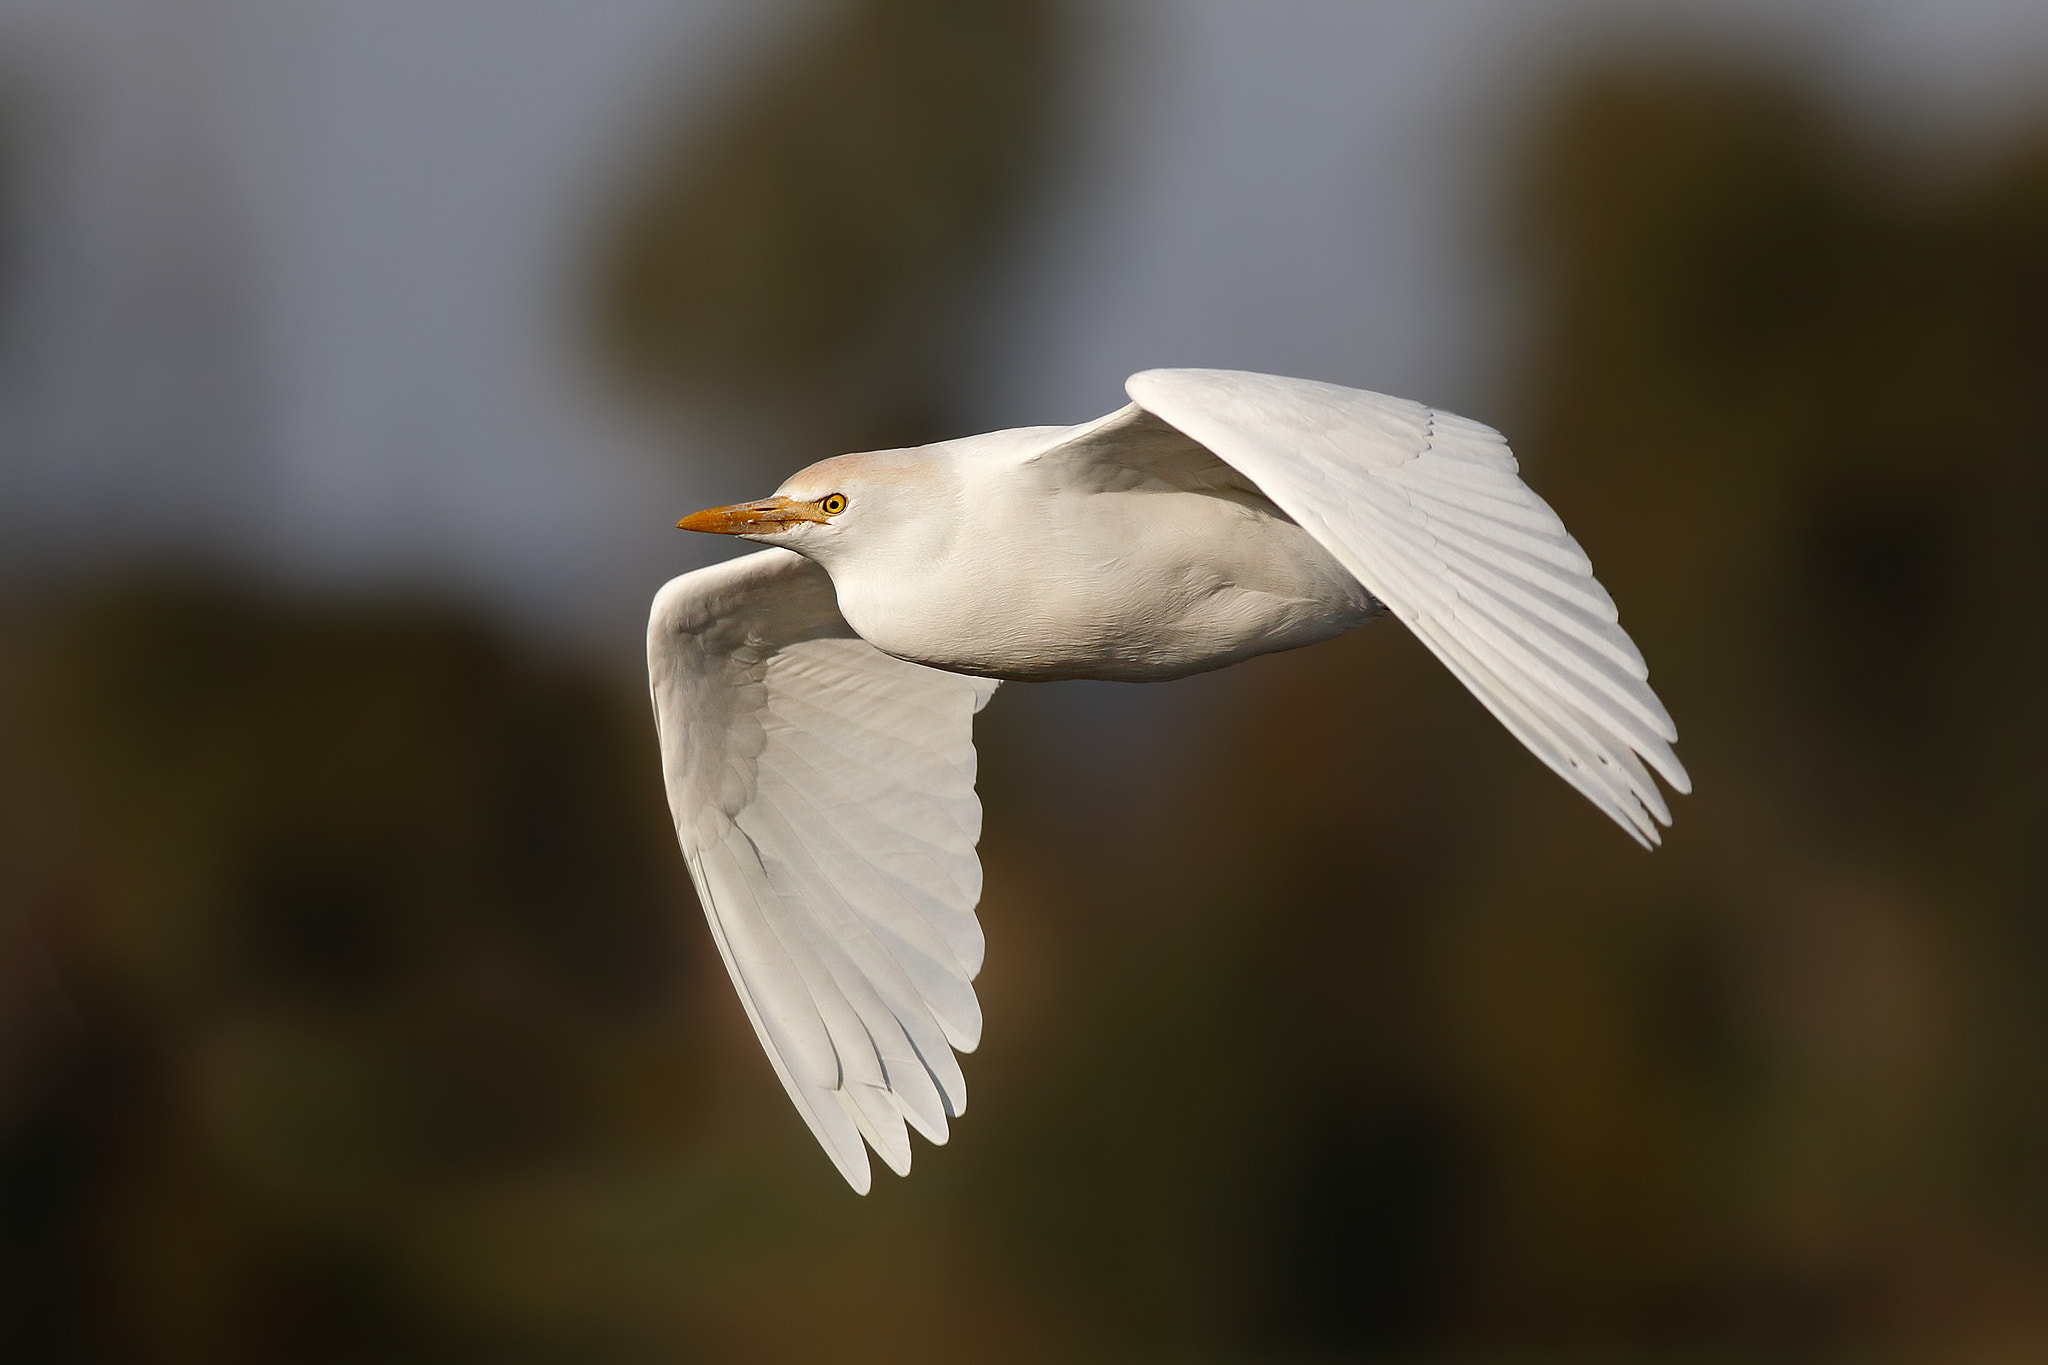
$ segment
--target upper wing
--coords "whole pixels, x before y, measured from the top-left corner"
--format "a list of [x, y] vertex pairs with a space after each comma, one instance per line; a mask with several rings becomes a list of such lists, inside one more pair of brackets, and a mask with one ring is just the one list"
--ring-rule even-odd
[[1618, 623], [1614, 602], [1593, 576], [1587, 557], [1549, 506], [1517, 478], [1518, 465], [1502, 437], [1491, 428], [1413, 402], [1323, 383], [1232, 371], [1155, 369], [1132, 376], [1126, 388], [1138, 405], [1206, 448], [1173, 456], [1128, 408], [1081, 434], [1088, 453], [1128, 429], [1140, 434], [1133, 466], [1151, 478], [1171, 473], [1213, 483], [1215, 456], [1251, 479], [1268, 499], [1309, 532], [1416, 634], [1522, 743], [1647, 846], [1671, 817], [1645, 762], [1682, 794], [1691, 781], [1670, 748], [1676, 726], [1648, 685], [1645, 661]]
[[858, 638], [841, 618], [827, 572], [794, 552], [771, 548], [671, 580], [655, 597], [649, 627], [649, 669], [665, 782], [678, 837], [717, 946], [770, 1060], [800, 1112], [848, 1182], [865, 1194], [871, 1179], [862, 1137], [901, 1175], [911, 1164], [905, 1121], [936, 1144], [947, 1141], [947, 1118], [965, 1111], [965, 1082], [952, 1049], [973, 1050], [982, 1020], [970, 982], [981, 966], [984, 940], [973, 912], [981, 890], [972, 721], [997, 684], [897, 660]]

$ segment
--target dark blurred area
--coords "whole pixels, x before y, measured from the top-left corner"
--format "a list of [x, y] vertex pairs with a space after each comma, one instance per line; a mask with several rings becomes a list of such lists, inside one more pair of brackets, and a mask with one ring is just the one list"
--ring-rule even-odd
[[794, 448], [878, 448], [940, 439], [960, 376], [956, 357], [974, 287], [1031, 187], [1051, 119], [1059, 15], [1050, 0], [984, 0], [969, 6], [934, 0], [859, 0], [828, 12], [818, 30], [763, 72], [742, 100], [707, 130], [685, 121], [675, 146], [658, 149], [647, 182], [627, 203], [605, 247], [593, 311], [596, 337], [614, 369], [657, 405], [683, 400], [769, 410]]
[[[1098, 752], [1072, 735], [1060, 688], [1007, 688], [982, 719], [988, 1043], [968, 1063], [975, 1103], [943, 1150], [919, 1144], [913, 1176], [851, 1197], [787, 1106], [710, 950], [667, 824], [641, 684], [512, 633], [458, 602], [301, 592], [177, 568], [0, 595], [0, 1362], [1057, 1360], [2014, 1362], [2048, 1358], [2048, 721], [2048, 639], [2033, 618], [2048, 589], [2048, 127], [1938, 158], [1895, 148], [1785, 70], [1634, 58], [1593, 64], [1531, 108], [1501, 230], [1533, 299], [1512, 405], [1497, 420], [1610, 585], [1676, 719], [1695, 785], [1661, 851], [1645, 856], [1522, 751], [1396, 626], [1113, 701], [1173, 714]], [[756, 479], [765, 489], [803, 450], [952, 436], [955, 339], [1060, 133], [1063, 12], [1044, 1], [853, 0], [760, 72], [720, 117], [658, 140], [590, 270], [593, 349], [639, 394], [769, 413]]]

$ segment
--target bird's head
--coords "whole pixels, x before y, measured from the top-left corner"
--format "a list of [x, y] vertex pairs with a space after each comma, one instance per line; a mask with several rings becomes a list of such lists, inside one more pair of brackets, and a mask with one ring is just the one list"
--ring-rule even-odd
[[769, 498], [700, 510], [675, 523], [680, 529], [729, 535], [791, 549], [828, 563], [856, 546], [879, 550], [885, 545], [904, 548], [905, 539], [924, 540], [951, 521], [940, 510], [953, 501], [943, 469], [922, 448], [843, 455], [819, 462], [793, 475]]

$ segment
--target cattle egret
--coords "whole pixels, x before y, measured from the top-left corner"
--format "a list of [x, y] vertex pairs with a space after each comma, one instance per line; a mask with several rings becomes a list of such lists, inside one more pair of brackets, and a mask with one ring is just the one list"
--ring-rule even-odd
[[1669, 746], [1677, 732], [1586, 556], [1548, 505], [1517, 478], [1517, 461], [1494, 429], [1417, 403], [1317, 382], [1225, 370], [1148, 370], [1128, 380], [1129, 405], [1091, 424], [1010, 430], [909, 449], [841, 455], [799, 471], [770, 498], [697, 512], [677, 524], [774, 547], [673, 579], [653, 601], [648, 658], [665, 782], [679, 840], [719, 952], [772, 1065], [807, 1124], [856, 1192], [870, 1188], [865, 1142], [899, 1175], [912, 1161], [905, 1125], [942, 1144], [967, 1095], [956, 1054], [976, 1047], [983, 1019], [971, 984], [983, 961], [973, 719], [1002, 680], [1176, 678], [1338, 636], [1384, 611], [1398, 617], [1520, 741], [1647, 848], [1671, 819], [1650, 770], [1682, 794], [1690, 781]]

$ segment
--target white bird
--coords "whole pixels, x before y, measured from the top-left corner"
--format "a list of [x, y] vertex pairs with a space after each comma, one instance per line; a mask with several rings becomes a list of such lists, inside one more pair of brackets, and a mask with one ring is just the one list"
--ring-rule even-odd
[[911, 1166], [907, 1126], [942, 1144], [967, 1095], [956, 1053], [975, 1048], [983, 1020], [971, 984], [983, 961], [972, 719], [1002, 680], [1176, 678], [1338, 636], [1385, 610], [1400, 618], [1518, 739], [1647, 848], [1671, 818], [1649, 770], [1683, 793], [1690, 781], [1669, 746], [1677, 734], [1588, 559], [1548, 505], [1517, 478], [1517, 460], [1492, 428], [1413, 402], [1323, 383], [1226, 370], [1148, 370], [1127, 381], [1131, 405], [1083, 426], [1016, 429], [909, 449], [841, 455], [797, 472], [771, 498], [697, 512], [677, 524], [777, 547], [675, 578], [654, 599], [648, 662], [667, 793], [680, 843], [716, 944], [771, 1063], [809, 1127], [856, 1192], [870, 1188], [864, 1140], [899, 1175]]

